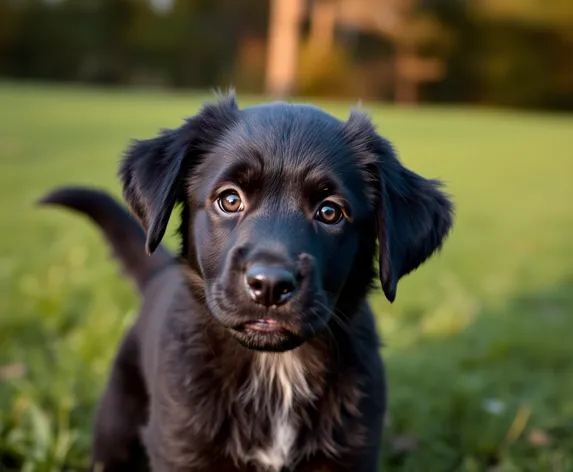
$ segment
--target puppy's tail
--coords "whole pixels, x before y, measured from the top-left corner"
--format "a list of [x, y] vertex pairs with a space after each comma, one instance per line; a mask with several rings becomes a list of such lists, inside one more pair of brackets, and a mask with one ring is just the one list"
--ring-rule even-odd
[[62, 187], [50, 192], [37, 202], [41, 205], [55, 205], [62, 206], [85, 215], [96, 223], [105, 236], [112, 249], [113, 256], [121, 262], [124, 272], [133, 278], [139, 290], [142, 291], [149, 279], [163, 268], [175, 262], [174, 258], [161, 244], [150, 257], [145, 251], [145, 233], [140, 225], [123, 206], [106, 192], [92, 188], [78, 187]]

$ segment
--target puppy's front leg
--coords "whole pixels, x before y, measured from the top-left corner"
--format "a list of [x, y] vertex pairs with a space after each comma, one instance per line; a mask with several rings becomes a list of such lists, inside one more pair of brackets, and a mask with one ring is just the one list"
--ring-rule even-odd
[[173, 446], [166, 441], [159, 427], [152, 417], [148, 426], [143, 431], [143, 440], [145, 444], [148, 457], [150, 462], [152, 472], [192, 472], [191, 467], [181, 464], [181, 452], [176, 450]]
[[149, 422], [142, 432], [142, 436], [150, 462], [152, 472], [203, 472], [208, 464], [208, 458], [201, 451], [198, 439], [188, 432], [190, 419], [180, 407], [173, 398], [152, 401]]

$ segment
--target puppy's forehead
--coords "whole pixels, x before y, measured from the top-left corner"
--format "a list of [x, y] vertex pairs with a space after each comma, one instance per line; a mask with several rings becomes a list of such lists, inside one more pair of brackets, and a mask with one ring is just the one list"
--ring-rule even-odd
[[251, 124], [258, 128], [266, 126], [283, 126], [293, 122], [297, 122], [304, 123], [306, 129], [313, 126], [326, 127], [330, 126], [334, 129], [342, 124], [340, 120], [315, 105], [307, 104], [292, 104], [284, 102], [274, 102], [247, 107], [242, 110], [243, 123]]
[[278, 188], [291, 190], [290, 195], [298, 195], [302, 186], [327, 189], [332, 188], [341, 192], [344, 198], [356, 203], [368, 198], [364, 168], [355, 147], [349, 139], [345, 123], [315, 106], [276, 102], [246, 108], [240, 111], [236, 120], [213, 147], [191, 180], [191, 187], [195, 186], [202, 200], [214, 191], [222, 180], [236, 180], [238, 172], [240, 184], [249, 186], [249, 182], [254, 182], [258, 189]]
[[279, 102], [248, 107], [242, 110], [240, 119], [230, 130], [221, 144], [234, 155], [245, 153], [257, 153], [267, 165], [285, 167], [296, 169], [305, 164], [326, 164], [331, 168], [342, 160], [349, 161], [351, 152], [345, 141], [342, 122], [319, 108], [311, 105], [293, 104]]

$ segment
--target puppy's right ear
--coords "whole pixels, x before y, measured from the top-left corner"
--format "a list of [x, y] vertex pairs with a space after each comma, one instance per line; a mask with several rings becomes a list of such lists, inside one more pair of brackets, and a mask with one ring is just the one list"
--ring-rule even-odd
[[159, 136], [152, 139], [134, 141], [127, 151], [119, 169], [119, 175], [123, 188], [123, 197], [146, 231], [146, 250], [149, 254], [153, 253], [163, 238], [172, 211], [176, 203], [184, 201], [185, 195], [183, 182], [190, 170], [200, 162], [201, 158], [210, 148], [219, 136], [236, 120], [238, 108], [235, 96], [231, 93], [217, 103], [205, 105], [198, 114], [188, 120], [180, 127], [176, 129], [162, 130]]

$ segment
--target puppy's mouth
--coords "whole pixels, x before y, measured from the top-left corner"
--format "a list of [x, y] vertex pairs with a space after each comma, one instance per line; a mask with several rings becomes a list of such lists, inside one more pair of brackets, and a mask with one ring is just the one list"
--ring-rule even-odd
[[264, 333], [279, 333], [288, 334], [293, 333], [277, 321], [273, 319], [268, 318], [259, 319], [243, 323], [234, 329], [241, 331], [246, 331]]
[[304, 339], [296, 332], [279, 321], [269, 318], [261, 318], [248, 321], [228, 328], [231, 335], [245, 347], [254, 350], [276, 352], [282, 352], [294, 349], [304, 342]]

